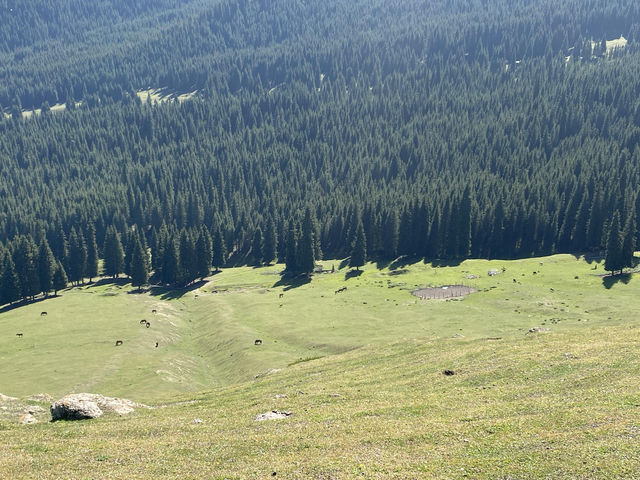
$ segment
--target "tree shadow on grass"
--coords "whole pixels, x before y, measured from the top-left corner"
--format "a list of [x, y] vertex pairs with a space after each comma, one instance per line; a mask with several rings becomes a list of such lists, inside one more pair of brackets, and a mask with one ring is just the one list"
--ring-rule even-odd
[[439, 267], [456, 267], [460, 265], [464, 259], [460, 258], [461, 259], [435, 259], [431, 261], [431, 263], [434, 268]]
[[124, 286], [130, 283], [131, 280], [127, 277], [112, 278], [110, 277], [104, 277], [94, 282], [84, 285], [89, 288], [101, 287], [99, 286], [110, 285]]
[[348, 257], [340, 261], [339, 268], [340, 269], [341, 269], [345, 268], [349, 266], [350, 257]]
[[389, 269], [392, 270], [400, 269], [406, 266], [414, 263], [420, 260], [416, 257], [411, 257], [407, 255], [404, 255], [399, 257], [392, 261], [389, 265]]
[[311, 276], [306, 274], [295, 275], [287, 274], [283, 274], [280, 279], [273, 286], [273, 288], [278, 287], [284, 287], [284, 291], [286, 291], [303, 286], [311, 282]]
[[19, 308], [25, 306], [29, 305], [33, 305], [44, 301], [45, 300], [59, 297], [61, 295], [54, 295], [52, 294], [46, 297], [41, 297], [31, 300], [21, 300], [12, 304], [8, 304], [0, 308], [0, 313], [5, 313]]
[[[203, 286], [207, 283], [206, 280], [198, 281], [191, 284], [186, 287], [179, 288], [175, 287], [164, 286], [160, 286], [150, 287], [149, 294], [153, 296], [159, 296], [161, 300], [173, 300], [178, 299], [182, 297], [186, 294], [195, 290]], [[136, 291], [131, 292], [136, 294]]]
[[376, 268], [379, 270], [389, 267], [391, 263], [391, 260], [385, 259], [378, 259], [376, 262]]
[[615, 284], [620, 283], [627, 284], [630, 282], [632, 275], [629, 273], [623, 273], [621, 274], [604, 276], [602, 279], [603, 285], [606, 289], [611, 289]]
[[352, 278], [359, 277], [364, 272], [361, 270], [350, 270], [345, 273], [345, 280], [348, 280]]

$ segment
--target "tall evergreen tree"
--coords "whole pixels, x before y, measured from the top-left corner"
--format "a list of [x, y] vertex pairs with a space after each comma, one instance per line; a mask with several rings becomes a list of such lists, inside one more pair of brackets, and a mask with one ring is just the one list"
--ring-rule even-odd
[[464, 258], [469, 256], [471, 252], [471, 232], [472, 210], [472, 205], [470, 187], [467, 186], [459, 203], [456, 221], [456, 244], [457, 256]]
[[297, 235], [297, 228], [294, 220], [290, 220], [289, 225], [287, 239], [286, 253], [285, 262], [285, 270], [291, 273], [294, 273], [298, 271], [297, 260], [297, 246], [298, 242]]
[[175, 285], [178, 283], [180, 275], [180, 261], [177, 244], [175, 238], [169, 236], [165, 245], [161, 279], [162, 283], [170, 285]]
[[212, 240], [207, 228], [203, 225], [201, 228], [196, 244], [197, 268], [197, 275], [201, 280], [208, 276], [209, 276], [213, 259]]
[[635, 223], [635, 211], [629, 215], [625, 224], [622, 234], [622, 244], [621, 259], [622, 267], [634, 267], [635, 236], [635, 232], [636, 228]]
[[140, 291], [143, 285], [147, 284], [149, 277], [150, 264], [147, 251], [143, 246], [143, 244], [138, 235], [135, 236], [139, 238], [132, 239], [134, 244], [132, 250], [131, 265], [130, 269], [131, 273], [131, 280], [132, 286], [137, 287]]
[[361, 221], [359, 221], [357, 226], [356, 231], [354, 242], [349, 263], [350, 267], [355, 267], [358, 272], [360, 267], [366, 263], [366, 239], [363, 226]]
[[272, 218], [269, 218], [266, 231], [264, 236], [263, 249], [263, 254], [262, 259], [264, 263], [268, 265], [275, 261], [277, 256], [277, 235], [275, 223]]
[[2, 267], [2, 276], [0, 280], [0, 304], [10, 304], [20, 299], [21, 295], [20, 283], [11, 257], [7, 251], [4, 256]]
[[21, 293], [24, 299], [33, 299], [40, 291], [38, 265], [38, 250], [31, 237], [23, 236], [17, 240], [17, 245], [13, 254], [13, 262], [15, 266], [15, 270], [18, 276]]
[[216, 272], [217, 271], [226, 264], [226, 256], [227, 255], [225, 242], [224, 237], [219, 226], [216, 226], [214, 230], [213, 241], [213, 260], [212, 265], [216, 268]]
[[399, 223], [397, 210], [393, 209], [387, 216], [385, 223], [385, 227], [383, 231], [383, 254], [385, 258], [391, 260], [396, 258], [398, 253], [399, 229]]
[[87, 249], [84, 237], [81, 231], [76, 231], [74, 227], [72, 227], [69, 237], [69, 280], [79, 285], [83, 280], [85, 275], [87, 262]]
[[38, 253], [38, 268], [40, 289], [45, 296], [47, 296], [53, 285], [53, 277], [55, 272], [56, 264], [53, 254], [45, 237], [44, 236], [41, 240]]
[[57, 264], [53, 279], [53, 283], [54, 295], [58, 296], [57, 295], [58, 291], [59, 291], [67, 287], [68, 281], [67, 275], [65, 271], [64, 267], [60, 261], [58, 261]]
[[251, 251], [251, 255], [253, 259], [255, 265], [259, 265], [262, 263], [263, 255], [263, 237], [261, 228], [257, 227], [255, 231], [252, 243]]
[[194, 281], [198, 276], [198, 269], [195, 245], [195, 242], [191, 233], [187, 230], [183, 229], [180, 236], [179, 250], [180, 262], [180, 283], [183, 285], [188, 285]]
[[620, 228], [619, 212], [616, 211], [608, 228], [608, 234], [605, 259], [605, 269], [613, 273], [617, 271], [621, 271], [623, 267], [622, 248], [622, 244]]
[[109, 226], [106, 233], [103, 250], [104, 252], [104, 265], [105, 275], [115, 278], [124, 271], [124, 253], [120, 238], [118, 233], [114, 226]]
[[297, 245], [296, 271], [307, 274], [312, 273], [315, 267], [315, 239], [314, 239], [316, 228], [314, 216], [310, 208], [307, 207], [302, 225], [302, 233]]
[[88, 228], [87, 248], [86, 275], [89, 279], [90, 284], [93, 280], [93, 278], [98, 276], [99, 257], [98, 253], [98, 249], [96, 239], [96, 232], [95, 227], [92, 223]]

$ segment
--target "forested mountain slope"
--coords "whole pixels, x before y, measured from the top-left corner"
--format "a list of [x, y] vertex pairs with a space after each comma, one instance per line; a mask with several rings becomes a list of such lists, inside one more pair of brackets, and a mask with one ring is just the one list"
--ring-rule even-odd
[[[284, 258], [289, 235], [296, 239], [305, 210], [310, 211], [316, 256], [348, 256], [360, 221], [364, 227], [368, 255], [392, 258], [401, 253], [428, 257], [519, 256], [604, 249], [615, 212], [625, 237], [634, 237], [640, 175], [640, 53], [638, 49], [640, 8], [634, 1], [461, 0], [449, 1], [279, 1], [107, 2], [79, 6], [69, 0], [60, 9], [43, 0], [3, 2], [0, 32], [0, 102], [7, 114], [0, 122], [0, 239], [7, 241], [23, 233], [39, 239], [44, 232], [57, 253], [64, 255], [64, 238], [74, 229], [87, 237], [94, 223], [99, 245], [112, 224], [123, 236], [135, 224], [156, 255], [160, 233], [178, 238], [182, 230], [220, 230], [229, 251], [242, 256], [250, 253], [258, 230], [276, 232], [279, 258]], [[189, 103], [141, 104], [135, 92], [149, 87], [199, 92]], [[43, 114], [25, 121], [19, 111], [44, 104]], [[49, 113], [46, 105], [67, 101], [65, 113]], [[624, 48], [613, 49], [605, 42], [622, 37]]]

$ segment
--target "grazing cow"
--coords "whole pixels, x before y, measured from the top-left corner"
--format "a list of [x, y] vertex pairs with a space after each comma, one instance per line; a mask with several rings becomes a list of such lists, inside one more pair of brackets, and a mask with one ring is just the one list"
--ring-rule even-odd
[[148, 322], [144, 319], [139, 322], [142, 326], [143, 325], [147, 323]]
[[157, 312], [156, 308], [155, 310], [154, 308], [152, 311], [153, 314], [156, 314]]
[[147, 327], [145, 328], [150, 328], [150, 322], [147, 321], [145, 325]]
[[46, 311], [42, 311], [40, 315], [43, 316], [47, 316], [47, 312]]
[[533, 275], [536, 275], [537, 273], [537, 271], [535, 271], [534, 270]]
[[284, 294], [282, 293], [280, 293], [279, 296], [279, 298], [283, 298]]
[[196, 294], [195, 293], [194, 298], [198, 298], [198, 294]]
[[121, 340], [116, 340], [115, 345], [115, 346], [119, 346], [123, 344], [123, 341]]
[[19, 337], [23, 337], [23, 333], [17, 333], [16, 336]]
[[516, 283], [517, 282], [515, 278], [513, 279], [513, 283]]
[[261, 339], [257, 339], [254, 341], [254, 345], [262, 345], [262, 341]]
[[155, 343], [155, 348], [158, 348], [159, 344], [159, 343], [157, 340]]
[[283, 306], [283, 304], [281, 304], [280, 303], [279, 308], [282, 308]]

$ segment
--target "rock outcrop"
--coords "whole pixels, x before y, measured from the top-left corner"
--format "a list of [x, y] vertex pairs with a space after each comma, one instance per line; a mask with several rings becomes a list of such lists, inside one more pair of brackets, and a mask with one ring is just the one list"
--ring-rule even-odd
[[52, 404], [50, 409], [52, 418], [52, 421], [63, 420], [75, 420], [96, 418], [101, 416], [105, 412], [109, 412], [120, 415], [131, 414], [135, 408], [151, 408], [145, 405], [137, 403], [127, 399], [107, 397], [97, 394], [81, 393], [66, 396]]

